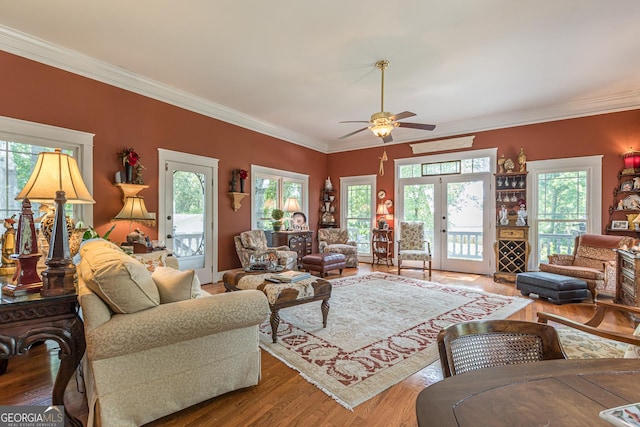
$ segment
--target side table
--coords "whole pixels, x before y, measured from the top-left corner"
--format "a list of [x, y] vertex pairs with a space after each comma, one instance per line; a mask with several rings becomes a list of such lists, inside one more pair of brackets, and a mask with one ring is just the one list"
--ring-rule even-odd
[[390, 262], [393, 267], [393, 230], [389, 228], [390, 229], [372, 229], [372, 251], [373, 255], [372, 260], [372, 266], [375, 264], [380, 264], [381, 261], [385, 262], [388, 268]]
[[[7, 367], [7, 361], [10, 357], [25, 354], [33, 344], [51, 339], [57, 342], [60, 347], [59, 355], [60, 364], [52, 392], [52, 405], [64, 405], [64, 392], [85, 351], [84, 325], [78, 313], [79, 307], [76, 294], [47, 297], [43, 297], [38, 294], [32, 294], [13, 298], [0, 296], [0, 370]], [[82, 426], [81, 422], [70, 415], [65, 406], [65, 413], [68, 423], [75, 426]]]

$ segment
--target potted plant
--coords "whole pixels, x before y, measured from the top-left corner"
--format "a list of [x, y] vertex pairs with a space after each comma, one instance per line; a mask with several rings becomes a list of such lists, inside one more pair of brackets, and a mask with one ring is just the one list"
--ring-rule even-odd
[[282, 219], [284, 216], [284, 211], [276, 208], [277, 209], [273, 209], [272, 213], [272, 217], [274, 221], [272, 221], [272, 224], [274, 231], [278, 231], [281, 229], [282, 225]]

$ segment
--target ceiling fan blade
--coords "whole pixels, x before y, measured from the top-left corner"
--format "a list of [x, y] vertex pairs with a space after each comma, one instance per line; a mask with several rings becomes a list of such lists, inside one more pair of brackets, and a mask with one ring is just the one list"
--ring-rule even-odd
[[412, 123], [398, 122], [398, 126], [401, 127], [417, 129], [428, 130], [434, 130], [436, 126], [435, 125], [427, 124]]
[[337, 139], [344, 139], [349, 137], [353, 135], [368, 129], [368, 127], [364, 127], [364, 128], [359, 129], [348, 134], [342, 136]]
[[386, 135], [388, 136], [382, 138], [384, 144], [385, 143], [392, 142], [393, 140], [392, 136], [391, 135], [390, 133], [389, 135]]
[[396, 121], [396, 120], [400, 120], [406, 118], [415, 116], [416, 114], [412, 112], [406, 111], [405, 112], [399, 113], [391, 116], [390, 119]]
[[341, 121], [338, 123], [369, 123], [369, 121]]

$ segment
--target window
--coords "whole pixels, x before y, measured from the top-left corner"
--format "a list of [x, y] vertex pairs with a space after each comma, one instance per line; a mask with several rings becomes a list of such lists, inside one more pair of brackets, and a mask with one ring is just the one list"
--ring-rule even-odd
[[529, 222], [531, 229], [530, 242], [535, 249], [532, 254], [532, 265], [536, 266], [541, 262], [548, 262], [548, 255], [556, 253], [569, 254], [573, 252], [575, 236], [600, 229], [601, 225], [601, 156], [528, 162], [527, 166], [532, 177], [533, 186], [530, 199]]
[[341, 178], [341, 189], [340, 193], [343, 199], [341, 205], [341, 224], [345, 225], [349, 235], [349, 240], [356, 242], [359, 254], [366, 256], [372, 255], [371, 250], [371, 235], [372, 225], [375, 219], [375, 206], [374, 202], [375, 198], [374, 192], [376, 180], [376, 175], [368, 176]]
[[[86, 133], [3, 117], [0, 117], [0, 189], [0, 195], [2, 199], [0, 203], [0, 214], [4, 218], [19, 214], [21, 210], [21, 201], [14, 200], [27, 181], [35, 164], [39, 152], [46, 151], [52, 151], [56, 148], [61, 148], [63, 152], [76, 158], [88, 190], [92, 193], [92, 151], [93, 135]], [[74, 205], [68, 204], [64, 206], [69, 213], [91, 225], [93, 220], [93, 205]], [[38, 216], [39, 203], [32, 203], [32, 209], [36, 217]]]
[[[252, 195], [252, 229], [272, 230], [272, 219], [271, 214], [274, 209], [282, 209], [286, 200], [291, 197], [297, 198], [303, 212], [308, 212], [308, 175], [268, 168], [252, 165], [251, 169]], [[292, 213], [285, 213], [285, 218], [289, 218]]]

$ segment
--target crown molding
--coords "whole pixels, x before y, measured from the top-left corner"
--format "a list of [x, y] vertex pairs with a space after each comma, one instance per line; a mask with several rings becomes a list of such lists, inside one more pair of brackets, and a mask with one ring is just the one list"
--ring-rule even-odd
[[259, 120], [240, 112], [126, 70], [72, 50], [54, 44], [0, 24], [0, 50], [4, 51], [113, 86], [182, 108], [253, 131], [314, 150], [326, 153], [328, 148], [326, 143]]

